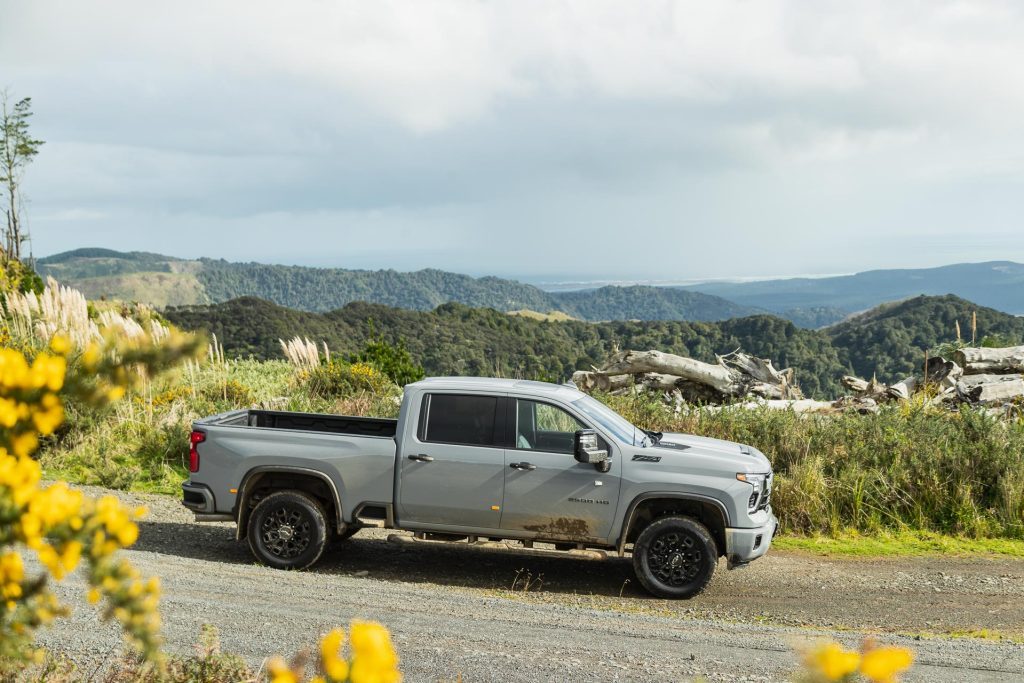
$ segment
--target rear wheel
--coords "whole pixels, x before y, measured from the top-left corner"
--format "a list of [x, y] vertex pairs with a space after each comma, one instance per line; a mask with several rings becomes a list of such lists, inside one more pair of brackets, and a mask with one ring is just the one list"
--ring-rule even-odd
[[703, 591], [712, 578], [718, 557], [716, 543], [706, 527], [692, 518], [679, 516], [668, 516], [654, 521], [641, 532], [634, 545], [633, 554], [634, 570], [639, 581], [649, 592], [658, 597], [674, 599], [693, 597]]
[[327, 527], [323, 508], [317, 500], [304, 493], [288, 490], [271, 494], [259, 502], [250, 518], [247, 536], [251, 550], [258, 560], [269, 566], [282, 569], [301, 569], [313, 565], [320, 557], [326, 545]]

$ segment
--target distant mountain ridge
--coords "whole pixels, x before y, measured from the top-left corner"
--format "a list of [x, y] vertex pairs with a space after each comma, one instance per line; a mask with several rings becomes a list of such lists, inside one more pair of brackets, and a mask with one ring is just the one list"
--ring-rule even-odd
[[475, 277], [433, 269], [412, 272], [359, 270], [230, 262], [205, 258], [190, 260], [146, 252], [124, 252], [88, 247], [40, 259], [37, 266], [41, 274], [49, 275], [80, 289], [91, 298], [109, 297], [146, 302], [159, 307], [214, 303], [251, 295], [289, 308], [325, 313], [357, 300], [425, 312], [450, 302], [503, 311], [533, 311], [542, 315], [557, 313], [584, 320], [669, 320], [716, 321], [767, 313], [788, 319], [802, 327], [816, 329], [838, 323], [849, 316], [881, 304], [922, 295], [953, 294], [993, 309], [1024, 315], [1024, 265], [1006, 261], [945, 266], [941, 268], [867, 271], [853, 275], [821, 278], [796, 278], [743, 283], [711, 282], [681, 287], [639, 285], [627, 286], [610, 285], [586, 290], [548, 292], [530, 284], [496, 277]]
[[851, 275], [816, 278], [796, 278], [736, 283], [710, 282], [686, 286], [682, 289], [719, 296], [743, 305], [766, 309], [779, 314], [791, 309], [812, 309], [816, 307], [827, 307], [846, 314], [859, 312], [887, 302], [906, 299], [920, 295], [937, 296], [953, 294], [978, 304], [1016, 315], [1024, 315], [1024, 265], [1006, 260], [978, 263], [964, 263], [924, 269], [896, 269], [867, 271]]
[[580, 319], [599, 320], [639, 319], [712, 321], [764, 312], [756, 308], [738, 305], [714, 295], [655, 287], [606, 287], [585, 292], [550, 293], [525, 283], [494, 277], [475, 277], [434, 269], [411, 272], [358, 270], [229, 262], [211, 259], [188, 260], [144, 252], [117, 252], [109, 249], [78, 249], [38, 260], [39, 272], [81, 289], [90, 299], [103, 297], [145, 301], [160, 307], [221, 302], [244, 296], [254, 296], [293, 309], [324, 313], [360, 301], [426, 312], [449, 302], [506, 311], [532, 310], [543, 314], [554, 310]]

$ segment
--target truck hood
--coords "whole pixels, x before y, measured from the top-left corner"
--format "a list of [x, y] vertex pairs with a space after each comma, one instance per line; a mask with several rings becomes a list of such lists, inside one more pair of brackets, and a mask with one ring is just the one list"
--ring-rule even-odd
[[670, 451], [677, 454], [683, 452], [697, 456], [702, 455], [714, 455], [720, 457], [725, 457], [737, 463], [741, 471], [756, 472], [772, 472], [770, 461], [757, 449], [750, 446], [724, 440], [681, 433], [664, 433], [660, 441], [649, 449], [653, 451]]

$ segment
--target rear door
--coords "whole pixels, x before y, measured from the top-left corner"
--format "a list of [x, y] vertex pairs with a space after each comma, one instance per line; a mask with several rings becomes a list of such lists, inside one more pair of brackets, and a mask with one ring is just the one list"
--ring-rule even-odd
[[426, 393], [421, 400], [418, 429], [413, 438], [403, 440], [400, 464], [399, 517], [403, 525], [451, 526], [498, 530], [504, 483], [504, 447], [507, 414], [505, 396], [491, 394], [454, 393]]
[[[500, 527], [505, 530], [531, 532], [541, 537], [580, 540], [586, 538], [603, 540], [609, 536], [618, 500], [621, 466], [621, 458], [612, 453], [611, 468], [608, 473], [601, 473], [591, 464], [578, 463], [573, 456], [573, 441], [576, 430], [591, 427], [564, 408], [547, 402], [510, 397], [509, 423], [514, 439], [506, 454], [504, 507]], [[603, 447], [611, 448], [610, 444], [601, 439]]]

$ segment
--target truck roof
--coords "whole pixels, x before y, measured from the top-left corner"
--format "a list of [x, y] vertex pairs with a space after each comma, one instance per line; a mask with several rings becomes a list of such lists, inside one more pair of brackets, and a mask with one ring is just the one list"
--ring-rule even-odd
[[434, 377], [421, 380], [407, 386], [425, 389], [436, 390], [496, 391], [505, 392], [520, 391], [531, 395], [540, 396], [557, 397], [570, 402], [585, 396], [582, 392], [570, 385], [561, 385], [537, 381], [500, 378], [474, 377]]

